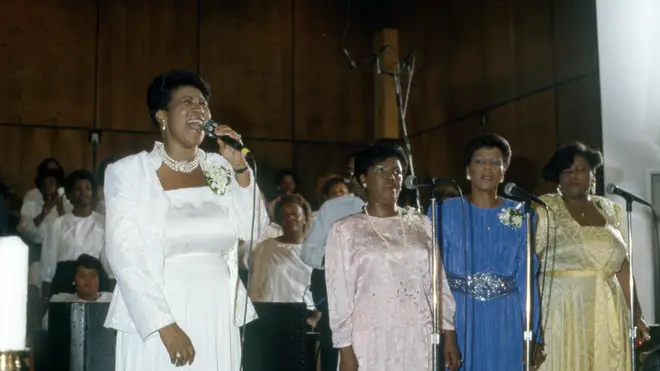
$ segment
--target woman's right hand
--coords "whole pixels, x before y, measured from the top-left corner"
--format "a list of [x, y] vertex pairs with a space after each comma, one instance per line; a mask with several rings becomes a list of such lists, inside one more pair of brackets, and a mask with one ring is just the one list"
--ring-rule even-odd
[[358, 361], [353, 349], [351, 345], [340, 349], [340, 356], [339, 371], [358, 371]]
[[175, 322], [159, 330], [159, 334], [163, 343], [166, 348], [171, 360], [171, 363], [177, 367], [181, 367], [187, 364], [193, 364], [195, 356], [195, 350], [189, 337]]
[[46, 200], [45, 201], [43, 206], [41, 215], [45, 217], [46, 216], [47, 216], [54, 207], [57, 207], [58, 203], [58, 198], [56, 197], [51, 197]]

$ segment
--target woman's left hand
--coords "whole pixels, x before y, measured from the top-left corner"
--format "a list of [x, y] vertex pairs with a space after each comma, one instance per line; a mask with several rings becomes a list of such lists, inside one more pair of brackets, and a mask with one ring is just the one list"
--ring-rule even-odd
[[445, 368], [450, 370], [455, 371], [461, 368], [462, 366], [461, 354], [458, 347], [456, 333], [453, 329], [452, 331], [444, 331], [445, 337], [444, 352], [445, 364]]
[[[238, 169], [245, 168], [247, 164], [244, 154], [241, 151], [237, 150], [226, 144], [218, 137], [217, 142], [219, 149], [219, 153], [231, 164], [234, 169]], [[220, 125], [215, 128], [214, 134], [219, 137], [228, 136], [237, 141], [242, 143], [241, 136], [237, 133], [230, 127], [226, 125]]]
[[638, 341], [643, 342], [650, 340], [649, 329], [649, 328], [647, 324], [644, 319], [639, 319], [637, 325], [637, 337]]

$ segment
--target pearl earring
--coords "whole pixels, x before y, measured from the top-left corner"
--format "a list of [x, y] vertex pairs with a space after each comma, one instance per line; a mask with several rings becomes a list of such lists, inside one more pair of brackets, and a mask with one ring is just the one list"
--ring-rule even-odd
[[467, 180], [471, 180], [471, 176], [468, 174], [467, 173], [466, 178]]
[[166, 122], [164, 119], [162, 122], [162, 130], [165, 131], [167, 127], [166, 126]]
[[363, 188], [367, 189], [365, 188], [367, 188], [367, 184], [365, 183], [363, 183]]

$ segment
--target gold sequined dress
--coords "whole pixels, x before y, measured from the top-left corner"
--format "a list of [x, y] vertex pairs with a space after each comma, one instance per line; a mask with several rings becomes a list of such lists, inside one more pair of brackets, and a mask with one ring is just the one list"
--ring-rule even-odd
[[620, 206], [605, 198], [595, 196], [591, 199], [608, 223], [604, 226], [581, 226], [571, 215], [559, 194], [549, 194], [541, 197], [551, 208], [549, 218], [543, 210], [539, 210], [539, 219], [536, 238], [536, 250], [541, 260], [541, 275], [539, 279], [542, 293], [542, 323], [547, 358], [541, 366], [539, 371], [626, 371], [631, 369], [629, 362], [628, 309], [622, 289], [615, 275], [620, 269], [626, 257], [626, 233]]

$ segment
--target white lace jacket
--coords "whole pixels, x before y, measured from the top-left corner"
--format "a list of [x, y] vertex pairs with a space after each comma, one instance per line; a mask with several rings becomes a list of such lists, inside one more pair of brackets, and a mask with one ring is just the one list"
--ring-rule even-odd
[[[106, 249], [108, 258], [118, 282], [105, 323], [106, 327], [126, 332], [137, 332], [144, 340], [163, 327], [175, 322], [163, 294], [163, 278], [164, 256], [161, 242], [166, 228], [165, 217], [170, 202], [155, 172], [161, 165], [160, 157], [153, 151], [129, 156], [109, 166], [106, 173], [104, 190], [106, 210]], [[240, 240], [250, 241], [253, 211], [253, 187], [257, 186], [251, 171], [251, 184], [244, 189], [234, 181], [230, 186], [231, 191], [220, 197], [228, 197], [227, 204], [232, 206]], [[236, 288], [230, 300], [235, 304], [234, 321], [237, 326], [243, 325], [246, 291], [238, 277], [237, 250], [236, 244], [225, 257], [230, 268], [231, 279], [236, 281]], [[268, 218], [260, 192], [257, 188], [257, 203], [254, 241], [259, 241], [268, 224]], [[207, 154], [199, 150], [203, 170], [207, 161], [216, 162], [230, 169], [230, 164], [222, 156], [212, 153]], [[246, 322], [254, 320], [257, 314], [248, 298]]]

